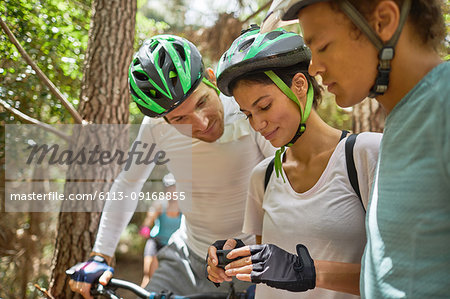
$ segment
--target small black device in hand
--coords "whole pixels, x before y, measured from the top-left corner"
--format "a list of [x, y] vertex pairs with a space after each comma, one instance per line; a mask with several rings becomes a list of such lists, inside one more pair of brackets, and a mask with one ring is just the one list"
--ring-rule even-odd
[[225, 266], [233, 261], [240, 259], [239, 257], [234, 259], [229, 259], [226, 257], [229, 252], [233, 250], [217, 250], [216, 254], [218, 258], [218, 264], [217, 266], [221, 268], [225, 268]]

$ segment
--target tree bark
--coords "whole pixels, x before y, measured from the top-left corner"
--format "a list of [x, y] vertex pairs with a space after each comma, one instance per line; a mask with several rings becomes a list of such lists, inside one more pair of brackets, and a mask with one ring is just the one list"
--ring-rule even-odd
[[383, 132], [384, 128], [385, 116], [385, 112], [381, 105], [374, 99], [366, 98], [365, 100], [358, 104], [353, 107], [353, 113], [352, 117], [353, 121], [353, 133], [368, 132]]
[[[94, 0], [92, 6], [92, 15], [87, 52], [84, 67], [83, 80], [78, 111], [84, 120], [94, 124], [127, 124], [129, 115], [129, 96], [127, 78], [128, 68], [133, 52], [133, 48], [137, 5], [135, 0]], [[85, 212], [72, 213], [68, 212], [61, 212], [59, 216], [57, 234], [50, 287], [50, 293], [56, 298], [81, 298], [70, 291], [68, 284], [69, 279], [65, 274], [65, 270], [87, 258], [94, 244], [101, 212], [90, 212], [88, 204]], [[70, 165], [64, 189], [65, 194], [73, 194], [88, 193], [93, 190], [99, 190], [108, 191], [112, 181], [119, 171], [118, 165], [109, 165], [96, 169], [94, 174], [92, 169], [87, 169], [82, 165]], [[83, 128], [78, 128], [74, 134], [72, 147], [75, 152], [87, 142], [91, 142], [93, 138], [97, 138], [102, 145], [109, 146], [109, 150], [113, 152], [117, 149], [125, 150], [128, 145], [127, 134], [117, 134], [113, 136], [101, 129], [97, 130], [94, 135], [85, 133]], [[79, 178], [89, 178], [96, 177], [94, 182], [80, 184]], [[70, 209], [70, 202], [63, 202], [63, 211]]]

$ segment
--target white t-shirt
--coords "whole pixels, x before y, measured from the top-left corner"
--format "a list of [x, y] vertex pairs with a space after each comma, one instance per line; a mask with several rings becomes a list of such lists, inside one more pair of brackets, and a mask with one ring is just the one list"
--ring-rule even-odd
[[[208, 247], [216, 240], [237, 237], [254, 243], [254, 237], [242, 233], [242, 228], [250, 174], [253, 168], [264, 158], [273, 154], [275, 149], [258, 133], [252, 130], [244, 115], [239, 111], [239, 107], [233, 98], [220, 95], [224, 108], [224, 133], [217, 141], [209, 143], [182, 135], [162, 119], [144, 118], [137, 140], [150, 145], [154, 143], [157, 150], [163, 150], [169, 160], [166, 165], [177, 181], [177, 192], [185, 192], [185, 199], [178, 202], [180, 210], [185, 217], [176, 235], [182, 237], [191, 250], [201, 257], [206, 257]], [[101, 219], [96, 241], [93, 250], [112, 256], [119, 240], [120, 235], [130, 220], [139, 201], [127, 201], [106, 203]], [[121, 196], [130, 198], [132, 194], [139, 192], [154, 168], [154, 164], [147, 165], [133, 163], [128, 171], [122, 171], [116, 179], [110, 192], [123, 192]]]
[[[266, 169], [272, 157], [266, 159], [256, 166], [251, 177], [243, 231], [250, 234], [262, 235], [262, 243], [270, 243], [275, 244], [287, 251], [296, 254], [295, 245], [300, 243], [306, 246], [314, 260], [326, 260], [339, 262], [360, 263], [366, 241], [365, 228], [365, 212], [349, 181], [346, 164], [345, 153], [345, 138], [338, 144], [321, 176], [314, 186], [306, 192], [300, 193], [295, 192], [289, 183], [284, 183], [282, 178], [272, 174], [265, 192], [264, 191], [264, 180]], [[357, 138], [354, 149], [354, 157], [361, 196], [365, 207], [367, 207], [377, 161], [379, 146], [382, 135], [377, 133], [360, 133]], [[359, 298], [356, 296], [318, 288], [302, 293], [294, 293], [269, 287], [263, 284], [258, 284], [255, 298]]]

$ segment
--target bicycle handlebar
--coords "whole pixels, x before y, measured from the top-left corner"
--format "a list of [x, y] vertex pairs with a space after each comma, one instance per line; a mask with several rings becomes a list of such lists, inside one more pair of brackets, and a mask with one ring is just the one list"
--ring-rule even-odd
[[231, 294], [223, 293], [212, 292], [208, 293], [202, 293], [183, 296], [178, 295], [174, 295], [170, 293], [160, 293], [150, 292], [139, 286], [131, 282], [119, 279], [112, 278], [108, 284], [109, 285], [104, 286], [98, 283], [93, 288], [91, 292], [92, 296], [101, 295], [105, 296], [108, 298], [117, 299], [121, 299], [115, 294], [115, 290], [119, 288], [128, 290], [132, 292], [139, 297], [145, 299], [157, 299], [161, 298], [168, 299], [242, 299], [246, 298], [245, 293], [235, 292], [231, 292]]
[[[123, 289], [128, 290], [132, 292], [139, 297], [145, 299], [246, 299], [247, 297], [246, 293], [236, 292], [234, 291], [234, 287], [230, 285], [230, 291], [227, 293], [219, 293], [215, 292], [203, 293], [188, 295], [184, 296], [174, 295], [171, 293], [162, 292], [160, 293], [150, 292], [139, 286], [131, 282], [115, 278], [111, 278], [108, 284], [104, 286], [97, 282], [92, 286], [91, 291], [91, 295], [96, 296], [100, 295], [112, 299], [122, 299], [115, 293], [116, 289]], [[65, 273], [69, 276], [73, 274], [73, 270], [68, 269]]]
[[151, 298], [152, 294], [143, 288], [131, 282], [119, 279], [113, 278], [112, 277], [107, 286], [102, 286], [101, 284], [97, 284], [97, 288], [96, 290], [98, 293], [99, 289], [108, 290], [115, 289], [119, 288], [128, 290], [134, 293], [138, 296], [142, 298]]

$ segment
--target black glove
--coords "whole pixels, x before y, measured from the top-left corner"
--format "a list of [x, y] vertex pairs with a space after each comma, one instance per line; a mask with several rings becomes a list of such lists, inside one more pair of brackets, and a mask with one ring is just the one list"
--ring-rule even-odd
[[[216, 240], [211, 246], [217, 247], [215, 248], [218, 250], [222, 250], [227, 240]], [[242, 240], [238, 239], [233, 239], [236, 241], [236, 245], [235, 248], [237, 248], [244, 247], [245, 245]], [[208, 265], [209, 251], [206, 257], [206, 266], [205, 271], [207, 279], [210, 280], [208, 277], [208, 273], [206, 269]], [[216, 287], [220, 287], [220, 283], [217, 283], [213, 282], [213, 283]]]
[[251, 245], [250, 248], [253, 267], [251, 274], [251, 279], [253, 283], [264, 283], [271, 287], [286, 290], [293, 292], [302, 292], [315, 288], [316, 277], [314, 263], [306, 247], [301, 244], [297, 244], [296, 248], [298, 256], [287, 252], [273, 244], [265, 244], [261, 245]]

